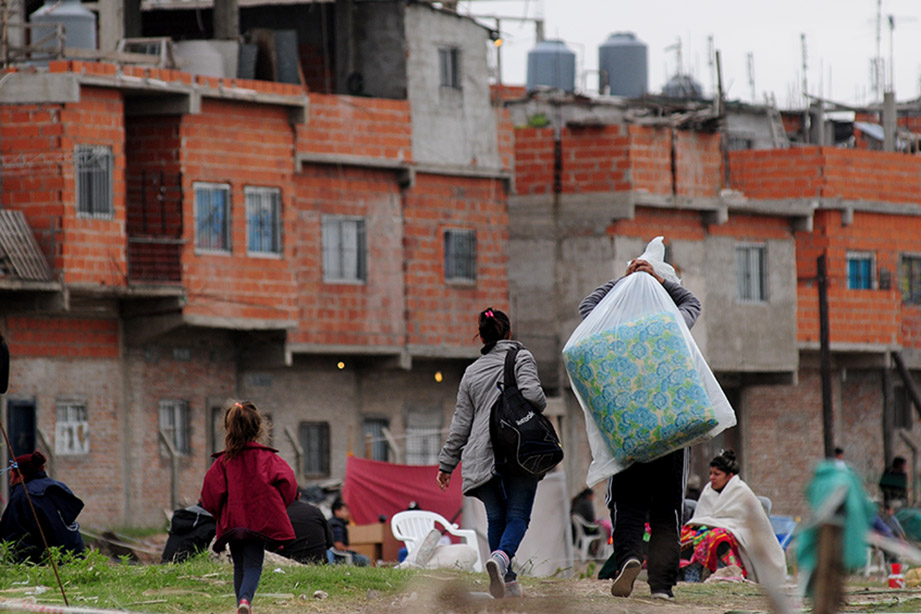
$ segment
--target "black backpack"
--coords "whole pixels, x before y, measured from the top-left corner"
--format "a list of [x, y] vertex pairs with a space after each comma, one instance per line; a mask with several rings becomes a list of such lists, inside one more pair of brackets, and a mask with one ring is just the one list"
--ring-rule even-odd
[[501, 395], [491, 408], [490, 432], [498, 473], [502, 475], [511, 475], [541, 477], [555, 467], [563, 458], [563, 450], [559, 439], [550, 421], [523, 396], [517, 385], [515, 377], [515, 363], [519, 348], [515, 347], [507, 351], [504, 367], [504, 383], [499, 385]]

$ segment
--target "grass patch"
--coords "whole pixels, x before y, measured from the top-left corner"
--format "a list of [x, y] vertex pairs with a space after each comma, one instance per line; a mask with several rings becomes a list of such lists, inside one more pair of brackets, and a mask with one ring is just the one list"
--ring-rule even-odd
[[[212, 612], [233, 609], [233, 567], [227, 563], [211, 560], [205, 552], [180, 564], [160, 565], [133, 565], [125, 561], [113, 563], [97, 551], [91, 549], [83, 559], [57, 554], [61, 579], [70, 605], [109, 609], [142, 610], [146, 612]], [[264, 568], [255, 603], [272, 604], [272, 611], [303, 610], [306, 602], [315, 602], [314, 591], [325, 591], [330, 605], [366, 598], [370, 594], [385, 597], [401, 591], [416, 572], [391, 568], [361, 568], [345, 566], [287, 566], [275, 568], [268, 562]], [[10, 563], [8, 558], [0, 561], [0, 590], [5, 599], [35, 596], [40, 604], [64, 604], [52, 567]]]

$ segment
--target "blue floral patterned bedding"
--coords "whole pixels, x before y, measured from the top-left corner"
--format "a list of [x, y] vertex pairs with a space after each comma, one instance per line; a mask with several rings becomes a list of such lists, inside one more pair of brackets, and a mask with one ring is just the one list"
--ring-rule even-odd
[[604, 437], [615, 460], [624, 465], [634, 461], [646, 462], [687, 445], [700, 438], [717, 425], [718, 420], [680, 328], [673, 314], [662, 312], [633, 320], [589, 336], [564, 352], [564, 362], [579, 396]]

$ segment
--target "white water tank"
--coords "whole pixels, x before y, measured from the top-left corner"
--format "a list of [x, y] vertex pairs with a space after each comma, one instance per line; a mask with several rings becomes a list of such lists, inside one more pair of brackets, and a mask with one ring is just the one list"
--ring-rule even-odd
[[64, 26], [65, 47], [89, 49], [97, 49], [96, 26], [96, 14], [81, 5], [80, 0], [45, 0], [44, 5], [32, 13], [29, 17], [29, 22], [37, 26], [31, 29], [31, 40], [33, 45], [48, 37], [45, 41], [40, 43], [41, 48], [55, 47], [56, 43], [54, 38], [55, 26], [60, 25]]

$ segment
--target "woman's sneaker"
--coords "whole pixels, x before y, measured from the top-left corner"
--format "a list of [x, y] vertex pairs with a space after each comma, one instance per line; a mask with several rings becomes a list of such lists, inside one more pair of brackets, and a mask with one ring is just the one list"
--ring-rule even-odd
[[241, 599], [238, 606], [237, 614], [251, 614], [252, 610], [251, 606], [249, 601], [245, 599]]
[[618, 574], [613, 581], [611, 588], [611, 594], [616, 597], [628, 597], [632, 592], [635, 580], [642, 568], [641, 562], [636, 558], [629, 558], [623, 563]]
[[656, 599], [660, 599], [670, 601], [674, 601], [675, 599], [674, 595], [671, 589], [665, 589], [663, 590], [656, 590], [651, 593], [651, 598]]
[[490, 593], [494, 598], [499, 599], [504, 598], [506, 594], [506, 587], [504, 578], [509, 568], [510, 560], [506, 553], [498, 549], [491, 554], [485, 565], [490, 578], [490, 584], [489, 589]]
[[517, 598], [522, 597], [522, 593], [520, 583], [516, 580], [505, 582], [505, 596], [509, 598]]

